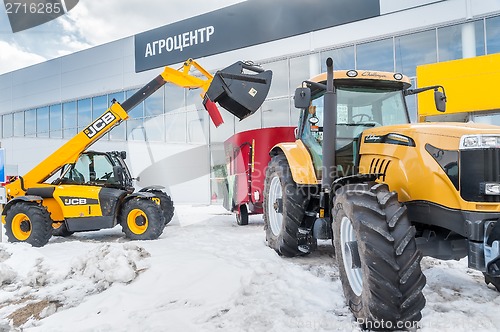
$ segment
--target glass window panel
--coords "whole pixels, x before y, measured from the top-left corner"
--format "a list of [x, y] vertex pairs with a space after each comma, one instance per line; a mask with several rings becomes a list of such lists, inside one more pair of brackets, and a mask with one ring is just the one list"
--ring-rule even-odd
[[269, 90], [268, 98], [276, 97], [281, 96], [289, 96], [288, 87], [288, 65], [287, 60], [278, 61], [269, 63], [262, 65], [266, 70], [272, 70], [273, 74], [270, 91]]
[[165, 122], [166, 142], [175, 142], [186, 143], [186, 112], [180, 113], [167, 113], [165, 116]]
[[104, 96], [100, 96], [94, 97], [92, 99], [92, 120], [94, 120], [104, 113], [109, 107], [108, 102], [108, 96], [106, 95], [102, 95]]
[[165, 127], [164, 120], [165, 120], [163, 115], [147, 118], [144, 119], [143, 127], [144, 126], [147, 141], [162, 142], [165, 140]]
[[235, 133], [235, 122], [239, 120], [234, 116], [225, 110], [219, 107], [219, 110], [224, 122], [223, 124], [216, 128], [211, 119], [209, 121], [210, 143], [219, 143], [223, 142], [230, 137]]
[[24, 137], [24, 112], [18, 112], [14, 113], [14, 121], [13, 126], [14, 126], [13, 130], [13, 135], [16, 137]]
[[36, 137], [37, 130], [36, 125], [36, 110], [35, 109], [31, 110], [25, 111], [25, 136], [28, 137]]
[[199, 94], [203, 91], [199, 89], [194, 89], [192, 90], [188, 90], [186, 93], [186, 109], [190, 111], [199, 110], [205, 110], [205, 109], [202, 103], [202, 99]]
[[290, 58], [290, 94], [293, 95], [296, 88], [301, 86], [302, 82], [320, 73], [319, 54], [318, 53], [294, 58]]
[[[206, 144], [208, 141], [209, 121], [211, 121], [208, 114], [209, 113], [204, 110], [200, 111], [192, 111], [186, 113], [187, 119], [187, 141], [190, 143], [195, 143]], [[220, 125], [224, 127], [224, 124]]]
[[164, 113], [164, 108], [163, 104], [164, 102], [163, 89], [159, 89], [144, 101], [145, 117], [154, 117], [160, 115]]
[[165, 84], [165, 112], [178, 111], [183, 111], [185, 106], [185, 89], [179, 87], [172, 84]]
[[262, 106], [262, 126], [265, 127], [288, 126], [290, 122], [289, 98], [276, 100], [266, 101]]
[[78, 132], [82, 130], [90, 124], [91, 124], [92, 120], [91, 100], [92, 99], [88, 98], [86, 99], [78, 100], [77, 104], [78, 114]]
[[321, 66], [321, 72], [326, 72], [326, 59], [330, 57], [334, 60], [334, 70], [339, 70], [337, 69], [344, 70], [355, 69], [355, 63], [354, 46], [350, 46], [342, 48], [321, 52], [321, 58], [320, 62]]
[[485, 48], [485, 43], [484, 26], [484, 22], [485, 21], [482, 20], [474, 22], [475, 26], [475, 32], [476, 52], [476, 56], [486, 55]]
[[227, 182], [226, 181], [227, 175], [226, 156], [223, 144], [212, 144], [210, 152], [211, 162], [211, 171], [210, 175], [211, 181], [210, 180], [211, 190], [211, 198], [213, 203], [218, 202], [222, 202], [229, 197], [228, 190]]
[[356, 65], [358, 69], [362, 69], [393, 72], [394, 70], [394, 62], [393, 38], [387, 39], [356, 45]]
[[71, 101], [73, 102], [68, 102], [63, 104], [63, 130], [64, 130], [63, 134], [64, 138], [71, 138], [77, 134], [77, 108], [76, 101]]
[[[410, 95], [405, 97], [405, 99], [407, 106], [410, 119], [410, 122], [414, 123], [417, 122], [418, 109], [417, 104], [417, 96], [416, 94], [414, 95]], [[417, 86], [416, 79], [411, 79], [412, 88]]]
[[62, 138], [62, 108], [61, 104], [58, 104], [50, 106], [49, 110], [50, 126], [50, 137], [53, 138]]
[[253, 129], [257, 129], [262, 128], [262, 120], [261, 122], [262, 114], [262, 110], [260, 109], [252, 115], [246, 118], [242, 121], [236, 120], [235, 126], [235, 130], [236, 132], [240, 132]]
[[[106, 135], [109, 139], [114, 140], [122, 141], [126, 139], [126, 123], [122, 123], [117, 126], [116, 126]], [[107, 107], [109, 108], [111, 105], [113, 100], [116, 100], [118, 102], [122, 103], [125, 99], [125, 93], [122, 91], [118, 92], [114, 93], [108, 94], [108, 102]]]
[[416, 75], [416, 67], [422, 64], [433, 63], [437, 61], [436, 36], [435, 30], [430, 30], [409, 35], [401, 36], [395, 38], [396, 64], [396, 71], [411, 77]]
[[486, 42], [487, 50], [488, 54], [499, 53], [500, 51], [500, 16], [496, 16], [498, 17], [489, 18], [485, 20], [486, 28]]
[[49, 107], [47, 106], [48, 107], [39, 108], [37, 109], [36, 114], [37, 123], [36, 126], [37, 137], [49, 137]]
[[126, 124], [127, 132], [127, 140], [132, 141], [145, 141], [145, 129], [143, 125], [143, 119], [133, 119], [133, 118], [128, 120], [121, 124], [122, 126]]
[[[142, 102], [138, 104], [138, 105], [128, 112], [129, 116], [133, 119], [142, 118], [144, 117], [144, 102]], [[126, 91], [126, 99], [130, 98], [132, 95], [138, 91], [138, 89], [132, 89], [134, 90], [130, 90]]]
[[3, 138], [13, 137], [13, 115], [12, 113], [10, 114], [6, 114], [2, 116], [2, 120]]
[[438, 29], [438, 51], [439, 61], [445, 61], [458, 59], [462, 59], [462, 25], [456, 25]]

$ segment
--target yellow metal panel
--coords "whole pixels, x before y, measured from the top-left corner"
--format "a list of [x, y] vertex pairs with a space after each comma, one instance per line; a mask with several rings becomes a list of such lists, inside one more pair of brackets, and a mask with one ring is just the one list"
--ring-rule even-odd
[[[442, 85], [445, 89], [447, 97], [447, 109], [445, 114], [491, 110], [496, 109], [500, 109], [500, 98], [498, 98], [498, 83], [500, 80], [500, 54], [494, 54], [485, 56], [437, 63], [419, 66], [417, 68], [417, 81], [418, 87], [437, 85]], [[443, 114], [436, 110], [432, 93], [424, 93], [418, 94], [418, 102], [419, 116], [423, 117], [433, 115]]]
[[288, 161], [292, 174], [293, 180], [298, 184], [310, 184], [314, 185], [318, 184], [311, 157], [307, 149], [301, 140], [296, 140], [298, 141], [287, 143], [280, 143], [273, 149], [277, 148], [281, 149], [284, 153]]
[[99, 200], [99, 194], [101, 187], [76, 185], [63, 185], [61, 186], [57, 186], [54, 193], [54, 197], [61, 207], [65, 218], [90, 217], [102, 216], [102, 213]]

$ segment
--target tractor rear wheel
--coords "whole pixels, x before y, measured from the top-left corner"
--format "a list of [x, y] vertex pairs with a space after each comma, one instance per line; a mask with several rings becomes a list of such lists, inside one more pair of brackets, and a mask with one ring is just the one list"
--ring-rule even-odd
[[52, 222], [49, 213], [45, 207], [33, 202], [20, 202], [15, 204], [7, 211], [6, 218], [6, 234], [9, 242], [26, 242], [35, 247], [42, 247], [48, 242], [52, 235]]
[[421, 318], [421, 311], [425, 305], [425, 299], [422, 293], [426, 280], [421, 270], [420, 263], [422, 255], [416, 248], [415, 229], [408, 220], [405, 207], [398, 201], [396, 192], [390, 192], [385, 184], [368, 183], [370, 184], [351, 184], [337, 190], [332, 211], [334, 242], [340, 277], [347, 303], [359, 323], [368, 329], [379, 329], [388, 330], [405, 328], [413, 327]]
[[135, 197], [125, 202], [120, 213], [119, 220], [126, 237], [135, 240], [150, 240], [157, 239], [162, 233], [165, 227], [165, 218], [160, 205], [151, 199]]
[[304, 191], [300, 190], [293, 179], [287, 159], [284, 154], [278, 154], [272, 158], [268, 165], [266, 172], [264, 195], [264, 218], [267, 244], [279, 254], [289, 257], [291, 257], [303, 254], [299, 249], [298, 236], [299, 227], [304, 217], [306, 204], [306, 195]]

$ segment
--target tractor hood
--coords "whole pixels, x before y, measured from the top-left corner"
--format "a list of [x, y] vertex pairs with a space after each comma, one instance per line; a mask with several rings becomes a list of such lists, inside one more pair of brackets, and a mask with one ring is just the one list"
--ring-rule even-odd
[[461, 138], [465, 135], [500, 135], [500, 127], [492, 125], [469, 122], [470, 123], [428, 123], [408, 124], [376, 127], [368, 129], [363, 132], [362, 139], [362, 143], [382, 143], [398, 145], [418, 146], [420, 144], [430, 143], [443, 149], [458, 150], [460, 145]]

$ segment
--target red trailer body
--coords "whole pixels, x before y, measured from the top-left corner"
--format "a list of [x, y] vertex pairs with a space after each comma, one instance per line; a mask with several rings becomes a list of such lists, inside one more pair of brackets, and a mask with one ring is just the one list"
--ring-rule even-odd
[[248, 214], [259, 214], [263, 213], [263, 197], [265, 174], [266, 169], [270, 159], [269, 153], [273, 146], [282, 142], [291, 142], [295, 141], [295, 127], [278, 127], [258, 129], [241, 132], [234, 135], [224, 142], [228, 173], [227, 177], [228, 193], [227, 199], [224, 200], [224, 206], [226, 209], [236, 213], [238, 224], [243, 225], [248, 224]]

